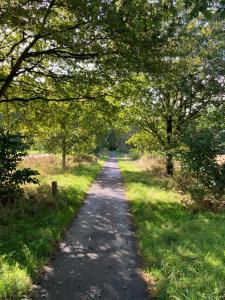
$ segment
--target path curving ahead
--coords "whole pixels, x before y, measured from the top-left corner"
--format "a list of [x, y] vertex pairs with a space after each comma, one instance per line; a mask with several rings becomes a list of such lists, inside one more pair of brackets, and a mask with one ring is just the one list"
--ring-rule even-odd
[[90, 189], [85, 202], [61, 245], [61, 250], [57, 253], [55, 258], [52, 262], [48, 272], [39, 280], [39, 285], [37, 295], [34, 299], [69, 300], [85, 300], [92, 299], [115, 300], [140, 300], [149, 299], [145, 290], [145, 285], [139, 274], [139, 265], [132, 228], [129, 215], [120, 172], [116, 158], [112, 156], [105, 164], [101, 173]]

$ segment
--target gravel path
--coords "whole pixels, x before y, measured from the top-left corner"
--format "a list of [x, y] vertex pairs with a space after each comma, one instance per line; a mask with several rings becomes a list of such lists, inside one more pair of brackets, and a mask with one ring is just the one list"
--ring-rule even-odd
[[39, 281], [39, 285], [37, 295], [34, 299], [68, 300], [84, 300], [93, 299], [114, 300], [118, 299], [125, 300], [140, 300], [149, 299], [145, 291], [145, 286], [139, 274], [139, 265], [132, 228], [129, 215], [120, 172], [115, 158], [111, 157], [106, 163], [101, 173], [89, 191], [85, 202], [73, 224], [60, 246], [61, 250], [57, 253], [48, 270]]

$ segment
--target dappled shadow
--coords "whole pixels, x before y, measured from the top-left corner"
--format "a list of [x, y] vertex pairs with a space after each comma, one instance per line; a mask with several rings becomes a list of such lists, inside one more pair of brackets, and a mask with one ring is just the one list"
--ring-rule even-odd
[[26, 268], [29, 274], [34, 275], [35, 273], [41, 257], [45, 257], [50, 255], [55, 247], [55, 241], [64, 227], [71, 219], [78, 210], [81, 205], [84, 195], [84, 191], [75, 187], [61, 188], [56, 197], [52, 198], [51, 188], [47, 185], [41, 185], [35, 191], [31, 191], [27, 198], [22, 199], [17, 203], [1, 210], [0, 211], [1, 218], [0, 221], [0, 241], [1, 239], [0, 255], [4, 256], [7, 263], [14, 265], [15, 261], [19, 264], [21, 268]]
[[[145, 210], [145, 214], [141, 216], [148, 222], [154, 224], [154, 229], [149, 230], [146, 222], [146, 228], [142, 228], [143, 232], [140, 234], [145, 235], [145, 239], [151, 240], [149, 249], [145, 249], [146, 258], [148, 262], [148, 254], [150, 257], [150, 268], [162, 268], [171, 254], [174, 258], [174, 264], [180, 264], [180, 268], [175, 276], [181, 276], [181, 272], [188, 272], [189, 276], [193, 276], [198, 280], [198, 269], [201, 273], [204, 269], [209, 278], [205, 278], [205, 285], [207, 285], [207, 279], [211, 282], [215, 282], [219, 279], [225, 278], [225, 268], [224, 270], [225, 256], [224, 251], [225, 243], [223, 242], [224, 230], [217, 227], [216, 224], [219, 224], [219, 220], [202, 219], [197, 215], [187, 215], [186, 209], [181, 205], [173, 203], [162, 203], [152, 204], [146, 203], [135, 204], [135, 210], [139, 212]], [[220, 225], [222, 227], [225, 220], [224, 216], [215, 216], [221, 219]], [[166, 263], [173, 265], [171, 259]], [[154, 255], [156, 261], [151, 261]], [[152, 248], [154, 248], [154, 253], [152, 253]], [[154, 247], [154, 244], [159, 246]]]
[[[159, 269], [165, 275], [160, 280], [161, 295], [166, 299], [170, 296], [167, 293], [167, 285], [169, 281], [176, 280], [176, 286], [181, 285], [178, 289], [183, 288], [184, 295], [193, 289], [194, 281], [199, 284], [200, 280], [204, 280], [202, 286], [207, 287], [215, 283], [221, 284], [225, 276], [225, 271], [224, 267], [225, 259], [224, 247], [225, 249], [224, 232], [225, 215], [221, 214], [214, 214], [207, 212], [200, 212], [196, 214], [191, 213], [188, 209], [179, 202], [173, 201], [160, 200], [153, 192], [154, 201], [143, 199], [133, 200], [131, 208], [135, 216], [135, 219], [139, 229], [138, 235], [140, 236], [144, 258], [149, 268], [154, 269]], [[130, 184], [135, 183], [141, 183], [147, 187], [152, 188], [157, 188], [160, 194], [160, 189], [169, 190], [169, 184], [166, 180], [157, 179], [151, 171], [124, 171], [126, 182]], [[182, 276], [186, 277], [190, 277], [183, 286], [180, 280]], [[173, 279], [170, 278], [170, 272], [173, 272]], [[222, 292], [223, 296], [225, 292], [225, 284]], [[151, 196], [151, 189], [149, 193]]]
[[133, 171], [126, 171], [128, 170], [124, 171], [124, 175], [127, 183], [140, 183], [145, 185], [148, 186], [159, 188], [167, 190], [171, 189], [171, 183], [169, 177], [163, 176], [164, 177], [159, 177], [159, 175], [156, 170]]
[[[78, 211], [83, 201], [87, 188], [102, 168], [100, 163], [87, 164], [83, 166], [73, 168], [70, 174], [64, 172], [58, 176], [52, 176], [51, 174], [58, 165], [58, 161], [55, 157], [51, 160], [46, 158], [40, 162], [32, 158], [26, 162], [26, 167], [35, 166], [39, 166], [41, 170], [41, 178], [43, 183], [39, 186], [28, 185], [24, 187], [25, 191], [24, 197], [15, 202], [11, 205], [0, 208], [0, 260], [1, 286], [6, 294], [6, 298], [10, 299], [13, 292], [13, 297], [18, 295], [23, 296], [24, 290], [29, 290], [32, 284], [31, 279], [36, 278], [37, 272], [41, 271], [40, 268], [55, 251], [59, 241]], [[54, 180], [58, 182], [58, 191], [57, 195], [53, 197], [51, 189], [51, 184], [46, 184]]]
[[147, 299], [143, 280], [141, 279], [139, 265], [135, 248], [135, 244], [130, 222], [119, 171], [114, 159], [112, 157], [104, 168], [89, 192], [85, 204], [81, 209], [79, 214], [65, 238], [60, 244], [60, 249], [45, 275], [39, 279], [35, 299], [100, 299], [133, 299], [140, 300]]
[[[27, 279], [35, 277], [38, 269], [55, 250], [57, 241], [61, 238], [66, 226], [68, 226], [78, 211], [83, 201], [85, 195], [85, 191], [87, 187], [95, 177], [100, 169], [99, 164], [81, 166], [78, 171], [73, 171], [83, 177], [78, 179], [79, 176], [68, 177], [68, 183], [65, 179], [67, 175], [60, 177], [58, 181], [58, 193], [54, 198], [52, 195], [51, 186], [48, 184], [42, 184], [39, 186], [25, 186], [25, 197], [6, 207], [0, 207], [0, 264], [10, 265], [15, 269], [23, 270]], [[12, 273], [10, 278], [15, 281], [15, 290], [17, 287], [16, 273]], [[19, 281], [18, 279], [18, 293], [20, 292]], [[55, 177], [49, 177], [54, 181]]]

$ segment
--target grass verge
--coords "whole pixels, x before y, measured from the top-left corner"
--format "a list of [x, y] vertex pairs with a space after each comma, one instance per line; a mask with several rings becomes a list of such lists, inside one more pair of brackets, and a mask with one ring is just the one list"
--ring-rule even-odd
[[225, 213], [215, 214], [204, 211], [193, 214], [182, 204], [181, 197], [172, 187], [169, 180], [164, 176], [158, 176], [154, 170], [144, 168], [139, 162], [134, 162], [121, 159], [119, 163], [123, 174], [128, 197], [130, 204], [130, 209], [133, 216], [137, 232], [137, 237], [144, 264], [144, 272], [148, 281], [150, 293], [157, 299], [219, 300], [225, 298], [225, 225]]
[[[94, 162], [78, 166], [73, 166], [63, 171], [58, 167], [54, 169], [55, 158], [46, 158], [45, 163], [41, 163], [45, 166], [44, 171], [40, 168], [41, 174], [41, 184], [39, 187], [33, 186], [25, 187], [26, 192], [24, 198], [9, 207], [0, 207], [0, 299], [26, 299], [25, 295], [29, 293], [32, 289], [32, 285], [36, 278], [41, 268], [48, 260], [51, 255], [55, 250], [57, 243], [62, 237], [65, 230], [78, 211], [85, 197], [85, 193], [100, 171], [104, 161]], [[58, 181], [59, 191], [56, 198], [52, 198], [50, 186], [51, 181]], [[29, 157], [28, 163], [34, 167], [34, 160], [32, 157], [32, 164]], [[35, 158], [36, 164], [40, 166], [40, 162], [39, 158]]]

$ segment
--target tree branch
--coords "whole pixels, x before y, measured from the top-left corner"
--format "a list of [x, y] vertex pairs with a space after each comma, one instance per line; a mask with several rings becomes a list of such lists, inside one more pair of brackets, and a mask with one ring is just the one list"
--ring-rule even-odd
[[101, 94], [103, 95], [93, 96], [82, 96], [67, 98], [47, 98], [42, 96], [38, 96], [27, 98], [17, 97], [13, 98], [5, 99], [0, 100], [0, 103], [21, 102], [26, 103], [34, 101], [38, 101], [42, 100], [45, 102], [66, 102], [84, 100], [97, 100], [95, 99], [103, 98], [111, 95], [105, 94]]

